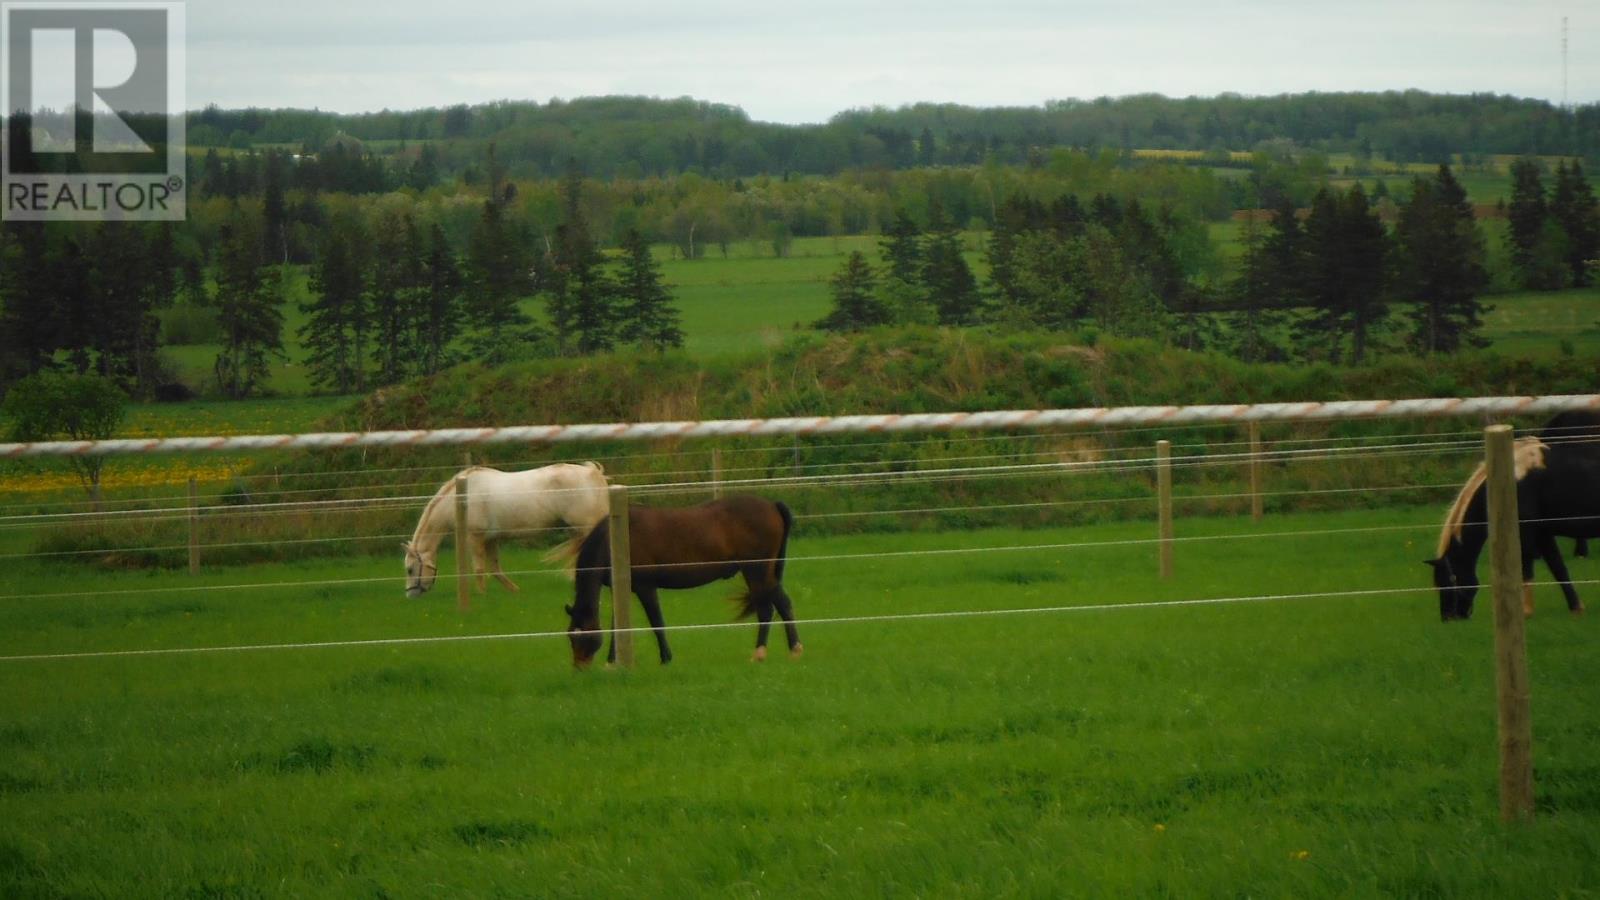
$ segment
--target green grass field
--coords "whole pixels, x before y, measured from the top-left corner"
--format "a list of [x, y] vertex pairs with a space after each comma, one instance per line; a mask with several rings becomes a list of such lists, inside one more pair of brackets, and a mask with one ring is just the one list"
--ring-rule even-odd
[[[748, 663], [753, 626], [673, 634], [675, 663], [660, 668], [645, 637], [637, 671], [572, 673], [564, 637], [0, 662], [0, 896], [530, 896], [1585, 896], [1600, 879], [1600, 796], [1593, 755], [1600, 711], [1592, 702], [1595, 620], [1568, 617], [1547, 585], [1529, 629], [1539, 812], [1532, 826], [1508, 828], [1497, 823], [1493, 672], [1487, 597], [1469, 624], [1441, 626], [1422, 566], [1440, 511], [1432, 505], [1379, 512], [1178, 521], [1178, 537], [1272, 535], [1179, 544], [1176, 579], [1159, 582], [1150, 544], [1027, 550], [1032, 545], [1146, 539], [1152, 522], [1058, 531], [983, 531], [825, 539], [796, 534], [787, 580], [802, 618], [1117, 604], [1120, 608], [983, 617], [802, 625], [804, 659]], [[402, 599], [398, 557], [180, 573], [101, 573], [25, 562], [0, 569], [0, 655], [560, 632], [565, 582], [524, 574], [520, 596], [494, 589], [460, 616], [447, 585], [417, 602]], [[725, 623], [727, 584], [664, 597], [669, 624]], [[1402, 592], [1189, 606], [1131, 606], [1169, 600], [1392, 589]], [[508, 554], [508, 569], [537, 564], [527, 552]], [[1595, 579], [1596, 562], [1578, 560], [1574, 577]], [[1393, 529], [1299, 536], [1320, 529]]]

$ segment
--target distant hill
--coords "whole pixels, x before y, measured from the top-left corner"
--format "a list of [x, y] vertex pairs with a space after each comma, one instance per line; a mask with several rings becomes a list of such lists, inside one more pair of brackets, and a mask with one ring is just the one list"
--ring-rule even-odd
[[1447, 95], [1405, 91], [1170, 98], [1157, 95], [1050, 101], [1040, 106], [983, 108], [946, 104], [847, 110], [823, 124], [794, 126], [754, 121], [739, 108], [697, 100], [614, 96], [547, 101], [504, 101], [482, 105], [345, 115], [307, 110], [206, 109], [190, 114], [190, 144], [244, 149], [265, 144], [317, 148], [339, 133], [359, 139], [378, 154], [414, 154], [422, 144], [434, 144], [442, 172], [459, 172], [482, 162], [489, 141], [515, 177], [557, 176], [575, 158], [591, 176], [669, 175], [689, 171], [721, 177], [771, 173], [832, 174], [846, 169], [1026, 162], [1044, 148], [1059, 147], [1247, 152], [1265, 143], [1288, 142], [1326, 152], [1370, 153], [1400, 162], [1434, 162], [1456, 153], [1570, 155], [1600, 159], [1600, 103], [1565, 112], [1546, 101], [1487, 94]]

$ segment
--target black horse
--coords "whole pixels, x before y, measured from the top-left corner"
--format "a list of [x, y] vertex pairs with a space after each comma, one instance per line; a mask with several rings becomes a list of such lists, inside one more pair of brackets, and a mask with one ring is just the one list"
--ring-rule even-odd
[[[751, 496], [734, 496], [693, 507], [679, 508], [632, 507], [629, 512], [629, 549], [632, 589], [641, 602], [656, 637], [663, 665], [671, 661], [657, 589], [686, 589], [742, 574], [748, 590], [737, 600], [741, 619], [755, 613], [759, 622], [754, 660], [763, 661], [774, 609], [783, 619], [791, 656], [798, 657], [803, 650], [794, 621], [792, 604], [781, 583], [793, 516], [785, 504]], [[576, 559], [575, 604], [565, 607], [570, 619], [568, 631], [575, 668], [586, 668], [600, 648], [599, 598], [601, 586], [611, 586], [609, 522], [601, 521], [580, 543]], [[607, 661], [615, 662], [614, 640], [608, 650]]]
[[[1562, 588], [1570, 611], [1576, 614], [1584, 611], [1555, 540], [1559, 537], [1579, 538], [1578, 555], [1584, 555], [1586, 538], [1600, 537], [1600, 413], [1584, 411], [1559, 414], [1546, 424], [1537, 437], [1520, 437], [1514, 446], [1525, 615], [1533, 615], [1531, 580], [1535, 558], [1542, 558]], [[1447, 516], [1435, 559], [1428, 560], [1440, 598], [1440, 614], [1443, 621], [1469, 618], [1478, 586], [1476, 562], [1487, 539], [1487, 498], [1485, 465], [1480, 464], [1458, 495]]]

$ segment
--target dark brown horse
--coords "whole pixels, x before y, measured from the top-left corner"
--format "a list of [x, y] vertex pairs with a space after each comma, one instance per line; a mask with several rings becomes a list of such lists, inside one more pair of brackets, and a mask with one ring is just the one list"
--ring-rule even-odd
[[[657, 640], [662, 664], [671, 662], [657, 590], [693, 588], [742, 574], [747, 590], [739, 600], [740, 618], [755, 613], [759, 622], [754, 660], [764, 660], [773, 610], [783, 618], [791, 655], [797, 657], [802, 653], [791, 602], [781, 585], [787, 542], [794, 518], [785, 504], [752, 496], [734, 496], [693, 507], [683, 508], [632, 507], [629, 511], [629, 539], [632, 589], [641, 602]], [[576, 668], [588, 667], [601, 644], [599, 613], [600, 588], [611, 585], [609, 521], [602, 521], [581, 541], [576, 560], [575, 603], [565, 608], [570, 617], [568, 632]], [[607, 661], [615, 662], [615, 642], [608, 648]]]
[[[1539, 435], [1519, 438], [1514, 445], [1525, 615], [1533, 612], [1531, 584], [1535, 559], [1542, 558], [1555, 577], [1573, 614], [1584, 611], [1555, 540], [1559, 536], [1579, 539], [1579, 555], [1584, 555], [1586, 539], [1600, 537], [1600, 414], [1582, 411], [1559, 414], [1544, 426]], [[1479, 583], [1476, 573], [1476, 562], [1487, 540], [1485, 468], [1481, 463], [1458, 495], [1447, 515], [1435, 558], [1429, 561], [1439, 593], [1442, 620], [1470, 618]]]

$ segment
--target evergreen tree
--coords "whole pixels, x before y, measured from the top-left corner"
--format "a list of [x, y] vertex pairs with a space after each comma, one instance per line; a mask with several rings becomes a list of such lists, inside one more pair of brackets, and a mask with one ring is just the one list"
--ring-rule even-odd
[[262, 199], [263, 205], [263, 260], [270, 264], [288, 263], [289, 251], [289, 221], [285, 193], [287, 185], [289, 160], [287, 154], [276, 150], [269, 150], [265, 156]]
[[884, 231], [884, 236], [880, 243], [880, 253], [887, 269], [886, 276], [913, 285], [921, 283], [923, 268], [923, 254], [920, 230], [904, 209], [898, 209], [891, 226]]
[[976, 324], [981, 312], [981, 302], [975, 278], [962, 253], [961, 235], [957, 225], [945, 218], [941, 205], [936, 201], [931, 204], [929, 228], [924, 250], [922, 284], [937, 311], [939, 324], [958, 326]]
[[216, 305], [224, 339], [214, 367], [218, 387], [229, 398], [238, 399], [252, 395], [270, 377], [269, 356], [283, 357], [281, 334], [282, 322], [280, 306], [284, 299], [286, 267], [261, 268], [261, 226], [252, 215], [242, 214], [221, 228], [218, 259]]
[[[1228, 287], [1233, 307], [1228, 316], [1228, 350], [1236, 357], [1247, 362], [1282, 361], [1284, 354], [1276, 338], [1283, 325], [1284, 314], [1281, 295], [1276, 291], [1269, 275], [1270, 267], [1263, 234], [1253, 215], [1245, 224], [1243, 236], [1244, 250], [1241, 256], [1239, 274]], [[1293, 206], [1287, 211], [1287, 221], [1296, 224], [1288, 226], [1298, 232]], [[1275, 229], [1275, 235], [1281, 238], [1282, 232]]]
[[1270, 229], [1263, 240], [1259, 265], [1260, 291], [1272, 306], [1285, 309], [1301, 306], [1309, 301], [1306, 273], [1310, 262], [1306, 235], [1295, 204], [1288, 196], [1282, 196], [1274, 206]]
[[1465, 192], [1446, 165], [1441, 165], [1432, 181], [1418, 176], [1412, 180], [1410, 200], [1401, 208], [1395, 231], [1397, 250], [1397, 294], [1413, 301], [1411, 345], [1424, 353], [1453, 352], [1465, 345], [1484, 343], [1473, 335], [1480, 327], [1484, 307], [1476, 299], [1489, 283], [1484, 264], [1485, 244]]
[[619, 298], [621, 302], [619, 340], [658, 350], [683, 346], [684, 335], [679, 325], [679, 314], [672, 304], [672, 295], [662, 281], [659, 267], [653, 259], [648, 243], [637, 229], [631, 229], [625, 234], [622, 245], [623, 255], [618, 283]]
[[[491, 194], [486, 200], [469, 244], [466, 262], [467, 286], [467, 314], [474, 331], [469, 340], [472, 354], [490, 364], [501, 363], [515, 356], [530, 334], [531, 321], [521, 310], [519, 301], [529, 288], [529, 263], [522, 235], [507, 215], [507, 203], [499, 176], [493, 176], [490, 183]], [[491, 153], [491, 172], [496, 171]]]
[[999, 206], [985, 251], [989, 268], [989, 298], [993, 309], [999, 319], [1019, 325], [1027, 318], [1023, 311], [1023, 300], [1018, 281], [1017, 245], [1020, 239], [1030, 230], [1029, 211], [1033, 204], [1026, 198], [1014, 195]]
[[88, 374], [93, 368], [92, 350], [96, 343], [97, 323], [96, 297], [91, 285], [92, 258], [85, 250], [79, 233], [65, 233], [52, 257], [55, 264], [44, 276], [49, 287], [46, 292], [59, 306], [57, 313], [62, 323], [59, 346], [66, 354], [70, 368], [78, 374]]
[[418, 191], [424, 191], [436, 184], [439, 180], [438, 153], [432, 143], [424, 143], [417, 158], [412, 164], [407, 174], [407, 184]]
[[1525, 285], [1536, 286], [1544, 280], [1537, 274], [1537, 261], [1539, 246], [1544, 235], [1548, 211], [1539, 161], [1526, 157], [1515, 160], [1511, 165], [1512, 187], [1507, 213], [1513, 263]]
[[449, 347], [460, 331], [462, 314], [460, 305], [463, 281], [455, 256], [441, 226], [436, 222], [430, 227], [422, 270], [422, 311], [416, 320], [418, 331], [416, 339], [420, 369], [423, 374], [435, 374], [451, 362]]
[[616, 287], [602, 268], [603, 258], [590, 233], [582, 208], [582, 176], [575, 164], [570, 166], [563, 184], [565, 219], [556, 231], [550, 281], [550, 318], [555, 327], [558, 346], [562, 351], [584, 355], [612, 350], [617, 337]]
[[64, 271], [43, 223], [8, 221], [0, 223], [0, 384], [35, 373], [49, 365], [62, 340], [64, 306], [53, 288], [57, 285], [56, 273]]
[[1303, 352], [1310, 358], [1361, 365], [1366, 359], [1370, 341], [1382, 324], [1388, 311], [1382, 301], [1386, 247], [1386, 236], [1381, 222], [1371, 208], [1359, 183], [1343, 194], [1324, 187], [1315, 197], [1305, 226], [1310, 262], [1309, 297], [1313, 308], [1296, 329]]
[[146, 396], [152, 391], [159, 326], [153, 311], [158, 298], [160, 276], [155, 270], [157, 260], [141, 226], [113, 221], [100, 224], [88, 236], [89, 241], [86, 306], [89, 320], [85, 323], [93, 354], [92, 368], [95, 373]]
[[890, 317], [889, 310], [876, 294], [876, 278], [865, 256], [859, 251], [853, 251], [829, 283], [833, 306], [829, 314], [815, 323], [814, 328], [835, 331], [854, 331], [889, 323]]
[[368, 283], [368, 307], [371, 311], [378, 382], [385, 385], [397, 383], [405, 379], [414, 366], [412, 338], [416, 331], [416, 320], [420, 313], [420, 288], [422, 279], [421, 241], [413, 217], [408, 213], [383, 215], [377, 223], [373, 240], [374, 260]]
[[1591, 280], [1590, 264], [1600, 256], [1600, 206], [1579, 161], [1574, 160], [1569, 167], [1563, 162], [1558, 164], [1549, 209], [1552, 219], [1559, 225], [1565, 236], [1565, 259], [1570, 275], [1570, 283], [1575, 286], [1586, 286]]
[[363, 228], [351, 217], [338, 217], [330, 225], [311, 275], [312, 300], [299, 306], [308, 318], [299, 331], [300, 340], [308, 352], [307, 360], [312, 384], [322, 389], [342, 394], [365, 389], [365, 339], [370, 327], [362, 251], [367, 239]]

